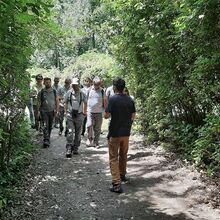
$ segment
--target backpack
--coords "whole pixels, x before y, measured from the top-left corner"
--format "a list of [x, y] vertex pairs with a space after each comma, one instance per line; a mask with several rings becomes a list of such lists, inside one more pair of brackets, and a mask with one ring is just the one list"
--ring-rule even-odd
[[[72, 106], [72, 99], [73, 93], [71, 92], [69, 97], [68, 98], [69, 103], [70, 101], [71, 108]], [[82, 94], [80, 90], [80, 97], [79, 108], [81, 106], [82, 100]]]
[[[41, 92], [41, 106], [42, 104], [43, 103], [45, 99], [44, 94], [46, 90], [44, 89], [42, 89]], [[55, 101], [56, 104], [56, 91], [54, 88], [53, 90]]]

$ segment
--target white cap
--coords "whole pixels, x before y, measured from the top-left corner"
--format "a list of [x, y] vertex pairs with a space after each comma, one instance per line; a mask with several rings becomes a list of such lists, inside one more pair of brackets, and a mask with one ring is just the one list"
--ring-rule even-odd
[[100, 83], [101, 81], [101, 80], [97, 75], [95, 78], [94, 76], [93, 82], [96, 83]]
[[77, 78], [73, 78], [72, 81], [72, 85], [79, 85], [79, 79]]

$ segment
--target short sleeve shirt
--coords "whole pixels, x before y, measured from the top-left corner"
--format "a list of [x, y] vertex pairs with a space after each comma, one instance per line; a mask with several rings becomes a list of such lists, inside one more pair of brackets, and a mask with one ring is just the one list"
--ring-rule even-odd
[[69, 90], [66, 94], [64, 100], [64, 102], [66, 102], [68, 106], [67, 112], [71, 113], [73, 109], [74, 110], [78, 110], [79, 113], [83, 112], [83, 103], [87, 103], [87, 99], [86, 96], [81, 90], [77, 93], [72, 89], [73, 90]]
[[104, 110], [104, 104], [105, 94], [103, 89], [101, 88], [97, 90], [93, 89], [95, 88], [93, 87], [89, 90], [88, 91], [88, 102], [87, 109], [88, 107], [88, 112], [95, 113], [102, 113]]
[[67, 87], [63, 86], [61, 89], [60, 93], [59, 97], [60, 95], [60, 105], [63, 106], [65, 101], [65, 96], [67, 92], [71, 90], [71, 87]]
[[132, 113], [135, 113], [136, 111], [134, 102], [130, 97], [123, 94], [115, 94], [114, 96], [110, 97], [108, 105], [105, 111], [111, 114], [111, 119], [109, 129], [109, 137], [119, 137], [130, 136], [131, 127], [132, 123], [131, 116], [132, 118]]
[[114, 95], [115, 94], [113, 88], [113, 86], [111, 86], [107, 88], [106, 91], [106, 96], [108, 99]]
[[54, 88], [47, 89], [45, 88], [41, 90], [38, 94], [38, 99], [41, 104], [40, 109], [41, 111], [46, 112], [50, 112], [55, 110], [56, 106], [56, 99], [57, 95], [56, 90], [52, 89]]

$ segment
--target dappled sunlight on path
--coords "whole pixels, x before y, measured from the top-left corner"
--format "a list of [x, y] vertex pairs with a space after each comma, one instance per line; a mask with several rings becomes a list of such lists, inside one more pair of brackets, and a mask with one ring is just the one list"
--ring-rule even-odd
[[[168, 160], [162, 148], [153, 146], [143, 146], [143, 137], [136, 135], [132, 136], [130, 142], [130, 148], [128, 156], [128, 176], [131, 180], [123, 186], [125, 192], [119, 195], [109, 192], [109, 187], [111, 184], [111, 178], [108, 160], [108, 151], [106, 137], [106, 129], [101, 138], [101, 148], [85, 147], [86, 138], [83, 136], [81, 146], [79, 150], [79, 155], [75, 155], [70, 159], [65, 158], [65, 138], [58, 135], [58, 130], [54, 128], [50, 148], [44, 149], [41, 148], [28, 172], [30, 177], [28, 185], [25, 191], [20, 195], [25, 199], [12, 209], [19, 214], [21, 220], [32, 219], [63, 219], [67, 220], [78, 219], [121, 219], [174, 220], [194, 219], [203, 220], [219, 220], [219, 210], [215, 210], [203, 203], [206, 196], [205, 187], [200, 181], [198, 173], [187, 168], [178, 160]], [[7, 217], [8, 220], [13, 218]]]

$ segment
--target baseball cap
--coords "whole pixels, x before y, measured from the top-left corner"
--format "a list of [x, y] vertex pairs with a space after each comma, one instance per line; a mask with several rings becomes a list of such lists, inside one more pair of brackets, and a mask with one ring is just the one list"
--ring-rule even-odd
[[73, 78], [72, 81], [72, 85], [79, 85], [79, 79], [77, 78]]

